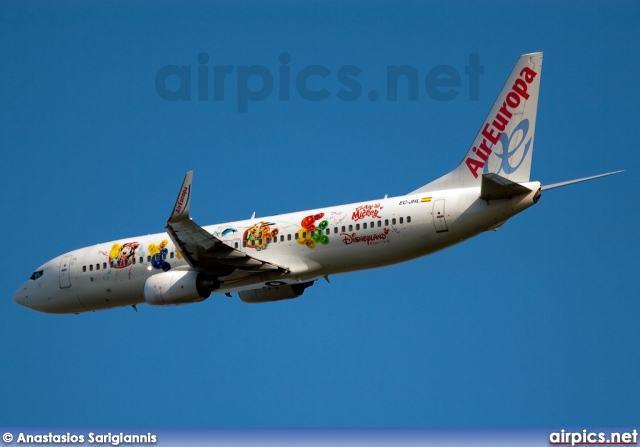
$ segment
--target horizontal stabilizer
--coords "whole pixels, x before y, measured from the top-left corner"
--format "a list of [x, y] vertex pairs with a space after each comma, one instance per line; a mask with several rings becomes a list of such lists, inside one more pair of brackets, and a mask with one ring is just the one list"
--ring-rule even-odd
[[624, 172], [624, 170], [616, 171], [597, 175], [578, 179], [557, 183], [549, 185], [543, 185], [542, 190], [552, 189], [572, 184], [590, 180], [615, 174], [619, 173]]
[[481, 189], [480, 197], [483, 199], [488, 200], [509, 199], [515, 196], [531, 192], [531, 190], [519, 184], [493, 173], [482, 174]]

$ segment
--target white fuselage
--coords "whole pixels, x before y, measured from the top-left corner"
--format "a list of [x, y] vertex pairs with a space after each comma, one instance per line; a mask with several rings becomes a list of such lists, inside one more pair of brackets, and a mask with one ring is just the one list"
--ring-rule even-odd
[[[522, 184], [532, 191], [509, 199], [487, 201], [480, 198], [480, 188], [476, 187], [423, 193], [253, 219], [202, 227], [230, 247], [248, 254], [253, 258], [279, 266], [280, 270], [250, 271], [238, 270], [220, 278], [220, 287], [212, 293], [229, 293], [287, 284], [303, 283], [334, 274], [379, 267], [409, 260], [432, 253], [499, 226], [509, 218], [534, 204], [541, 185], [536, 182]], [[185, 270], [190, 268], [165, 232], [151, 235], [125, 238], [75, 250], [52, 259], [37, 269], [14, 295], [15, 301], [23, 306], [47, 313], [75, 313], [145, 303], [144, 286], [149, 277], [169, 271]]]
[[214, 293], [237, 293], [242, 302], [257, 303], [296, 298], [318, 279], [329, 275], [399, 263], [432, 253], [499, 226], [511, 217], [537, 202], [542, 187], [539, 182], [530, 182], [530, 176], [542, 60], [542, 53], [529, 53], [520, 56], [460, 164], [449, 173], [403, 196], [202, 227], [190, 219], [193, 171], [187, 172], [165, 228], [166, 233], [126, 238], [73, 251], [45, 263], [15, 292], [14, 301], [26, 307], [47, 313], [73, 313], [146, 303], [152, 305], [174, 305], [202, 301]]

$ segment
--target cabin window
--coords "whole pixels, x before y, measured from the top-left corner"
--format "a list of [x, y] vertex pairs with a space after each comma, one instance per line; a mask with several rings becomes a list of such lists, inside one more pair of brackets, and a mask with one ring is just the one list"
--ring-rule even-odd
[[142, 256], [140, 256], [139, 262], [142, 264], [144, 261], [144, 257]]
[[338, 232], [338, 227], [334, 227], [334, 234], [337, 234]]
[[348, 225], [349, 231], [353, 231], [353, 225], [349, 225], [349, 227]]
[[389, 220], [387, 219], [385, 219], [385, 226], [389, 226]]
[[[86, 270], [86, 266], [83, 266], [83, 267], [82, 271], [85, 272], [86, 272], [87, 268]], [[32, 275], [31, 279], [38, 279], [33, 277], [35, 274], [34, 272], [34, 275]]]
[[266, 239], [266, 244], [269, 244], [271, 240], [268, 236]]
[[411, 216], [408, 216], [407, 219], [407, 223], [411, 223]]
[[344, 226], [343, 225], [341, 231], [344, 233], [346, 231], [346, 227]]
[[396, 218], [393, 218], [392, 221], [392, 225], [396, 225]]
[[170, 252], [170, 258], [173, 259], [174, 257], [174, 252], [172, 252], [174, 251]]
[[132, 257], [132, 263], [135, 264], [136, 264], [136, 258], [134, 257]]
[[305, 231], [303, 231], [302, 235], [302, 239], [306, 239], [307, 235], [307, 232]]
[[330, 230], [328, 227], [326, 230], [326, 235], [329, 235], [330, 234]]
[[238, 246], [238, 242], [235, 242], [234, 245], [234, 246], [237, 250]]
[[356, 230], [360, 230], [360, 224], [356, 224]]
[[315, 234], [315, 232], [313, 229], [310, 234], [310, 238], [311, 236], [313, 238]]
[[[279, 242], [278, 241], [277, 235], [275, 238], [274, 236], [273, 242], [275, 243]], [[270, 238], [267, 238], [267, 242], [269, 242]]]
[[96, 270], [100, 270], [100, 264], [96, 264]]
[[280, 236], [280, 241], [283, 242], [284, 242], [285, 238], [285, 236], [283, 235]]
[[287, 240], [290, 241], [291, 241], [291, 234], [288, 234], [287, 236]]
[[367, 223], [365, 223], [367, 222], [363, 223], [363, 229], [367, 229]]
[[149, 256], [151, 255], [147, 256], [147, 262], [151, 262], [151, 256]]
[[380, 219], [378, 222], [378, 227], [381, 227], [382, 226], [382, 222]]
[[247, 242], [245, 239], [243, 242], [243, 247], [247, 247]]
[[93, 271], [93, 265], [90, 265], [89, 268], [90, 271]]
[[399, 223], [402, 224], [404, 223], [404, 218], [402, 217], [399, 218]]

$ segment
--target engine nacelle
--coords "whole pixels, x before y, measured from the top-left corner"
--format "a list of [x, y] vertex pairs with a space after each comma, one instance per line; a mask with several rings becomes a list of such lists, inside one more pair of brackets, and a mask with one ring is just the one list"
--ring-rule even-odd
[[272, 286], [251, 290], [238, 292], [238, 294], [241, 300], [246, 303], [257, 303], [270, 302], [288, 299], [292, 299], [301, 296], [306, 288], [311, 286], [314, 282], [307, 282], [292, 285]]
[[194, 271], [179, 270], [155, 274], [147, 279], [144, 285], [144, 297], [146, 302], [151, 305], [175, 305], [198, 302], [203, 300], [209, 297], [212, 291], [219, 287], [220, 284], [217, 278], [213, 278]]

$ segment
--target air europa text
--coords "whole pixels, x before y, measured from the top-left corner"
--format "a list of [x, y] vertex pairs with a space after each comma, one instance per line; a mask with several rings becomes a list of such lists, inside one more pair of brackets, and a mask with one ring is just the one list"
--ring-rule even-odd
[[185, 198], [188, 194], [188, 188], [184, 187], [181, 193], [180, 198], [176, 207], [175, 212], [177, 213], [181, 213], [185, 200]]
[[[479, 147], [473, 147], [472, 151], [477, 155], [480, 160], [468, 156], [465, 162], [467, 167], [476, 179], [478, 176], [478, 170], [484, 167], [492, 151], [492, 147], [499, 141], [501, 135], [505, 130], [514, 114], [509, 110], [514, 110], [520, 105], [521, 99], [526, 101], [529, 97], [528, 84], [531, 84], [537, 75], [532, 69], [525, 67], [520, 71], [519, 76], [514, 83], [502, 104], [498, 112], [491, 123], [485, 123], [482, 129], [482, 136], [484, 137]], [[491, 147], [487, 146], [487, 141], [491, 143]]]

